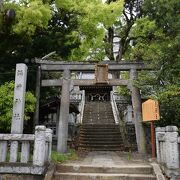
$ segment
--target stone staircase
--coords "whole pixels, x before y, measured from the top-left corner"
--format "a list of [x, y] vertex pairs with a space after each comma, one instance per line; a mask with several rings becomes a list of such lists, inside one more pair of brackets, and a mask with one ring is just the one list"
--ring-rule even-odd
[[53, 176], [53, 180], [156, 180], [156, 176], [154, 173], [153, 167], [148, 163], [141, 159], [135, 154], [134, 157], [128, 159], [128, 153], [121, 152], [124, 148], [118, 125], [115, 124], [111, 107], [111, 104], [108, 102], [87, 102], [85, 105], [83, 123], [81, 127], [79, 141], [79, 149], [88, 150], [88, 154], [84, 159], [82, 156], [80, 160], [68, 162], [63, 164], [57, 164], [55, 172]]
[[62, 164], [58, 164], [56, 167], [56, 171], [54, 174], [53, 180], [107, 180], [154, 180], [157, 178], [155, 177], [153, 168], [150, 164], [146, 163], [142, 163], [141, 161], [135, 162], [129, 162], [125, 161], [118, 156], [113, 152], [91, 152], [94, 154], [89, 154], [82, 162], [78, 162]]
[[112, 109], [110, 102], [87, 102], [85, 105], [83, 120], [83, 123], [81, 127], [79, 139], [79, 144], [78, 149], [84, 150], [95, 151], [122, 151], [124, 148], [122, 141], [122, 139], [118, 125], [116, 125], [114, 119]]
[[80, 165], [82, 166], [76, 165], [58, 165], [53, 180], [156, 180], [155, 174], [154, 176], [152, 167], [148, 166], [131, 166], [111, 167], [96, 166]]

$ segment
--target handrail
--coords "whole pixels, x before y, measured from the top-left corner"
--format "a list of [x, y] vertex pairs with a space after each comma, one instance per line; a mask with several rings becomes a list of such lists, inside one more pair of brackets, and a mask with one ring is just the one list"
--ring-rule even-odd
[[111, 91], [110, 93], [110, 97], [112, 109], [115, 121], [116, 124], [119, 124], [120, 120], [119, 112], [117, 106], [116, 102], [115, 101], [114, 95], [114, 91]]
[[[78, 91], [77, 92], [79, 96], [80, 94], [79, 102], [78, 100], [79, 104], [78, 108], [80, 113], [77, 115], [77, 122], [81, 124], [82, 122], [84, 110], [85, 100], [85, 91], [84, 90]], [[74, 94], [76, 93], [75, 91]]]
[[1, 140], [6, 141], [19, 141], [17, 140], [22, 141], [34, 141], [35, 137], [35, 135], [33, 134], [0, 134], [0, 141], [3, 141]]
[[82, 124], [84, 111], [85, 101], [85, 90], [82, 90], [82, 97], [80, 107], [81, 105], [80, 109], [81, 107], [80, 112], [80, 124]]

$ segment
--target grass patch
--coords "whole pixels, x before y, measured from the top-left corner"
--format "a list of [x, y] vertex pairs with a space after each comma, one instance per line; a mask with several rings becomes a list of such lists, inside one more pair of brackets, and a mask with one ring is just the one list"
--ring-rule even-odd
[[127, 159], [130, 161], [132, 158], [132, 152], [130, 151], [129, 150]]
[[68, 153], [64, 154], [62, 154], [56, 151], [52, 151], [51, 156], [51, 161], [55, 163], [62, 163], [68, 160], [77, 160], [78, 158], [78, 156], [75, 150], [71, 149], [70, 150], [69, 148]]

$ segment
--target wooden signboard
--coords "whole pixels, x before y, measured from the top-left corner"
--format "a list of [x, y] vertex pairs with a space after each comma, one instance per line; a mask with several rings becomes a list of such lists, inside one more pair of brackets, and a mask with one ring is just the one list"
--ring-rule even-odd
[[95, 68], [95, 79], [96, 83], [108, 83], [108, 65], [106, 64], [97, 64]]
[[159, 108], [159, 104], [157, 100], [154, 100], [150, 99], [148, 100], [143, 103], [142, 104], [142, 111], [143, 121], [147, 122], [150, 121], [155, 121], [160, 119]]

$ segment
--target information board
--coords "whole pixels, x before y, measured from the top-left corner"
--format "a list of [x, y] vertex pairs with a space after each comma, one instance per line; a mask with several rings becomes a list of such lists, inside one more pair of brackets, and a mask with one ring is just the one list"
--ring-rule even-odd
[[142, 111], [143, 121], [155, 121], [160, 119], [159, 106], [159, 104], [157, 100], [154, 100], [150, 99], [148, 100], [143, 103], [142, 104]]

